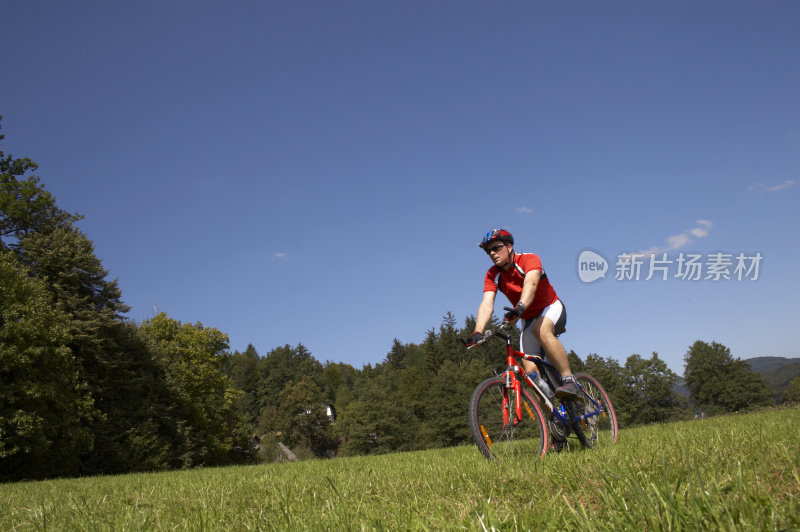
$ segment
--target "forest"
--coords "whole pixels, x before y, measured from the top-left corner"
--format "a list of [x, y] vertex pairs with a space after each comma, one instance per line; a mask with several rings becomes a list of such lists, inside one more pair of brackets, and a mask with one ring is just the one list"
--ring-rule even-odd
[[[261, 355], [251, 344], [244, 352], [230, 351], [227, 334], [209, 325], [184, 323], [162, 312], [139, 324], [128, 318], [120, 287], [103, 267], [88, 236], [79, 229], [80, 216], [62, 210], [36, 175], [37, 163], [0, 152], [0, 481], [177, 469], [284, 459], [279, 442], [298, 458], [346, 456], [448, 447], [471, 441], [465, 413], [474, 386], [506, 365], [502, 342], [466, 351], [462, 342], [474, 329], [474, 317], [467, 317], [462, 326], [450, 312], [428, 331], [422, 344], [403, 343], [395, 339], [380, 363], [359, 368], [339, 362], [319, 362], [303, 344], [279, 346]], [[648, 356], [632, 354], [623, 362], [596, 354], [568, 353], [573, 370], [590, 372], [604, 384], [614, 403], [621, 427], [691, 418], [699, 411], [711, 415], [800, 400], [800, 378], [795, 378], [779, 393], [724, 345], [697, 341], [687, 350], [682, 377], [671, 371], [655, 352]]]

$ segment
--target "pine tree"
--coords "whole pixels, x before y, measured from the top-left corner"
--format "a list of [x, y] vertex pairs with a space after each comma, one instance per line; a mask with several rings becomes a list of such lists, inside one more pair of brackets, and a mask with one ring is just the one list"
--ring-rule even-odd
[[[37, 177], [31, 174], [38, 166], [29, 159], [15, 159], [0, 152], [0, 248], [13, 251], [16, 260], [29, 276], [40, 280], [48, 293], [49, 306], [66, 315], [66, 348], [70, 351], [71, 368], [61, 368], [76, 379], [75, 388], [88, 392], [91, 411], [86, 415], [80, 414], [90, 429], [89, 444], [83, 448], [92, 449], [86, 456], [101, 456], [107, 447], [96, 440], [96, 431], [109, 417], [104, 410], [107, 393], [115, 385], [105, 377], [115, 372], [114, 367], [128, 363], [115, 352], [114, 329], [121, 324], [121, 315], [127, 311], [116, 282], [106, 280], [107, 273], [94, 253], [92, 243], [73, 225], [82, 217], [65, 212], [57, 206], [54, 197], [44, 189]], [[59, 466], [52, 465], [53, 474], [59, 474]], [[114, 460], [107, 456], [107, 464]], [[81, 465], [80, 472], [86, 472]]]
[[253, 345], [249, 344], [243, 353], [237, 351], [231, 356], [227, 362], [227, 374], [231, 379], [235, 387], [243, 393], [238, 402], [238, 409], [249, 419], [251, 423], [255, 424], [259, 414], [258, 393], [258, 375], [257, 370], [260, 359], [261, 358]]
[[[0, 150], [0, 248], [15, 248], [19, 240], [26, 235], [34, 232], [47, 233], [58, 227], [80, 220], [80, 216], [68, 213], [58, 208], [52, 195], [44, 189], [38, 178], [32, 174], [39, 166], [28, 158], [14, 158]], [[0, 140], [4, 139], [4, 135], [0, 134]]]

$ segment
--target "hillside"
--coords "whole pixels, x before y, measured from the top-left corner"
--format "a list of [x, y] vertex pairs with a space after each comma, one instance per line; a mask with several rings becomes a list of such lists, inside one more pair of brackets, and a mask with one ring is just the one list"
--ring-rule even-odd
[[800, 358], [775, 357], [771, 357], [756, 357], [743, 360], [748, 363], [752, 370], [763, 374], [782, 367], [788, 365], [800, 363]]
[[684, 376], [679, 376], [677, 380], [673, 389], [677, 393], [681, 396], [688, 398], [690, 394], [689, 390], [683, 377]]
[[617, 444], [588, 451], [571, 449], [537, 459], [527, 456], [501, 463], [488, 462], [473, 444], [432, 450], [285, 463], [106, 476], [0, 484], [0, 530], [275, 530], [279, 531], [350, 530], [572, 530], [614, 532], [621, 530], [800, 530], [797, 496], [800, 491], [800, 442], [790, 427], [800, 424], [800, 406], [624, 429]]
[[776, 397], [780, 397], [781, 394], [791, 380], [796, 377], [800, 377], [800, 358], [772, 357], [757, 357], [745, 360], [750, 366], [752, 370], [761, 373], [769, 387], [775, 392]]

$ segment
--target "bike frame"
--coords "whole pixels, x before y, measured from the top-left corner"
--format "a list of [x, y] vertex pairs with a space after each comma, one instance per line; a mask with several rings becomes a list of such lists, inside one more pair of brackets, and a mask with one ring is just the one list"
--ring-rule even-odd
[[[549, 364], [539, 357], [525, 354], [514, 349], [511, 344], [511, 338], [501, 333], [496, 334], [506, 339], [506, 354], [508, 367], [504, 373], [506, 381], [506, 389], [503, 395], [503, 421], [506, 426], [511, 421], [510, 416], [508, 390], [512, 388], [515, 397], [521, 397], [522, 384], [523, 380], [535, 393], [550, 413], [560, 417], [563, 422], [567, 422], [566, 418], [555, 406], [546, 395], [527, 374], [521, 364], [522, 359], [535, 363], [538, 369], [540, 364]], [[514, 425], [518, 424], [522, 417], [522, 406], [524, 401], [517, 400], [514, 406]]]
[[[497, 330], [494, 334], [506, 340], [506, 352], [508, 368], [505, 372], [506, 386], [503, 395], [503, 421], [506, 426], [510, 421], [508, 389], [513, 389], [517, 398], [521, 397], [522, 382], [524, 381], [535, 393], [550, 413], [558, 418], [566, 427], [570, 426], [563, 404], [557, 408], [547, 396], [529, 376], [519, 362], [526, 360], [534, 363], [544, 379], [547, 374], [542, 370], [547, 367], [555, 371], [555, 367], [551, 363], [536, 355], [529, 355], [513, 349], [510, 336]], [[602, 414], [602, 406], [584, 390], [580, 383], [576, 382], [579, 389], [591, 402], [596, 407], [594, 411], [581, 413], [577, 419], [583, 423], [589, 417]], [[522, 407], [523, 401], [517, 400], [514, 406], [514, 416], [513, 424], [517, 425], [522, 418]], [[555, 387], [557, 383], [550, 382], [551, 386]]]

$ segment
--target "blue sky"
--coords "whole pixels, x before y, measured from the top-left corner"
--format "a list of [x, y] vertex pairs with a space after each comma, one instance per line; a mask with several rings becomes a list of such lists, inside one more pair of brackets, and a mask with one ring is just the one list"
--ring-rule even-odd
[[[485, 231], [502, 226], [515, 233], [518, 251], [536, 252], [569, 312], [565, 348], [619, 359], [655, 352], [680, 374], [687, 347], [698, 339], [726, 344], [735, 356], [800, 356], [798, 284], [800, 209], [800, 2], [471, 2], [273, 2], [152, 1], [64, 3], [2, 0], [0, 114], [4, 115], [2, 151], [39, 162], [39, 176], [62, 208], [85, 215], [82, 225], [112, 278], [118, 278], [132, 320], [141, 321], [165, 310], [174, 319], [216, 327], [229, 335], [232, 350], [253, 344], [262, 355], [281, 345], [303, 343], [317, 359], [361, 365], [382, 362], [393, 341], [418, 342], [451, 311], [461, 323], [477, 310], [488, 259], [476, 246]], [[699, 255], [705, 264], [714, 253], [762, 257], [756, 280], [675, 278], [680, 253]], [[646, 279], [647, 260], [640, 279], [614, 279], [619, 255], [626, 252], [667, 252], [668, 280]], [[578, 256], [588, 248], [608, 261], [607, 277], [585, 284], [578, 276]]]

